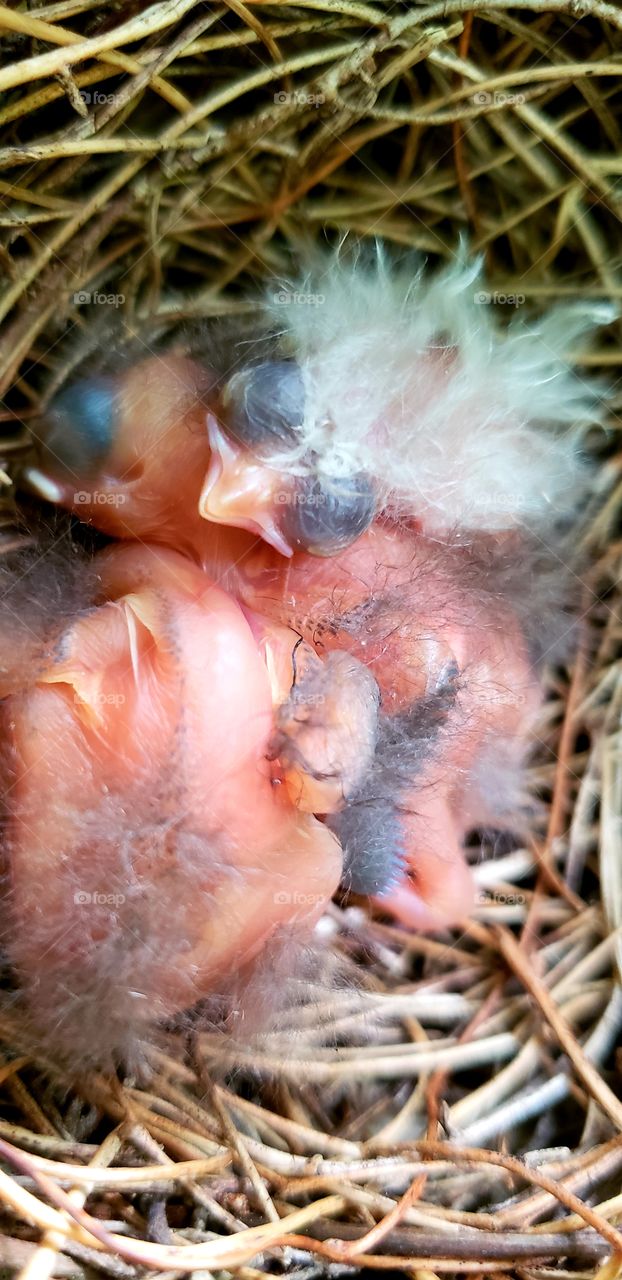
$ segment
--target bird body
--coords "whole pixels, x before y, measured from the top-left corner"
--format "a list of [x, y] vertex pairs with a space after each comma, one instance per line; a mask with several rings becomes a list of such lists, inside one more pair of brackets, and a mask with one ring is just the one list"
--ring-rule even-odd
[[573, 312], [501, 334], [477, 296], [477, 272], [463, 263], [433, 278], [389, 271], [382, 257], [374, 267], [334, 268], [320, 277], [321, 307], [265, 305], [262, 324], [272, 331], [268, 346], [232, 348], [228, 369], [188, 342], [130, 365], [118, 374], [96, 373], [60, 393], [42, 425], [41, 490], [115, 541], [90, 564], [91, 588], [82, 608], [50, 617], [33, 665], [6, 677], [4, 690], [6, 827], [7, 950], [34, 1024], [89, 1043], [95, 1059], [107, 1048], [124, 1052], [129, 1028], [170, 1017], [227, 987], [232, 970], [249, 975], [264, 950], [307, 937], [336, 889], [366, 894], [409, 927], [446, 927], [467, 915], [474, 895], [463, 843], [474, 827], [517, 828], [522, 794], [522, 771], [540, 698], [539, 668], [569, 625], [565, 582], [558, 572], [559, 528], [567, 521], [588, 474], [579, 449], [579, 426], [599, 416], [597, 397], [572, 372], [561, 356], [562, 335], [577, 336], [598, 318]]

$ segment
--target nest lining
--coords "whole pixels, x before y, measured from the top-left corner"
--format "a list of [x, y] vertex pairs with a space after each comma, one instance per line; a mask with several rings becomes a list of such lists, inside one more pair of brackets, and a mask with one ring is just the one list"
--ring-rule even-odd
[[[333, 906], [326, 920], [328, 966], [356, 971], [358, 990], [308, 991], [282, 1029], [249, 1048], [206, 1035], [146, 1050], [153, 1072], [149, 1081], [59, 1080], [42, 1063], [16, 1056], [14, 1028], [3, 1020], [0, 1273], [23, 1280], [201, 1274], [332, 1276], [387, 1269], [427, 1277], [446, 1274], [613, 1278], [622, 1248], [622, 1114], [616, 1046], [622, 1022], [619, 980], [622, 895], [620, 846], [619, 679], [620, 488], [615, 417], [619, 352], [612, 326], [594, 353], [576, 360], [614, 383], [612, 432], [592, 443], [602, 456], [601, 475], [582, 535], [588, 554], [576, 655], [569, 667], [552, 670], [530, 784], [548, 800], [527, 847], [473, 849], [480, 899], [472, 921], [461, 936], [414, 937], [352, 908]], [[396, 247], [448, 259], [462, 233], [484, 255], [491, 294], [536, 310], [561, 297], [619, 299], [620, 12], [613, 4], [547, 0], [487, 6], [456, 0], [410, 6], [315, 0], [313, 4], [199, 4], [192, 0], [126, 6], [90, 0], [0, 8], [2, 167], [0, 200], [2, 447], [3, 523], [14, 526], [14, 487], [28, 447], [28, 424], [96, 346], [144, 341], [184, 319], [240, 313], [259, 278], [287, 271], [291, 251], [323, 238], [380, 236]]]

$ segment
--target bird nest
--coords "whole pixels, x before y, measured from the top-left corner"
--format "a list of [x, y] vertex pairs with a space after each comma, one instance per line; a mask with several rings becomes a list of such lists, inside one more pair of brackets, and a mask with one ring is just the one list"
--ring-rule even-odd
[[[418, 1276], [615, 1277], [622, 1262], [622, 1110], [615, 1052], [622, 1021], [620, 979], [622, 908], [620, 710], [620, 485], [613, 432], [592, 442], [601, 462], [590, 513], [577, 535], [586, 549], [576, 650], [569, 666], [552, 669], [529, 782], [545, 802], [527, 847], [473, 848], [479, 902], [470, 922], [451, 936], [415, 936], [358, 907], [332, 906], [324, 920], [328, 963], [357, 975], [291, 1010], [287, 1025], [244, 1047], [207, 1035], [146, 1049], [149, 1077], [119, 1080], [90, 1075], [61, 1080], [41, 1060], [17, 1054], [11, 1020], [1, 1022], [0, 1275], [28, 1280], [239, 1275], [337, 1276], [379, 1270]], [[619, 226], [621, 11], [600, 0], [435, 0], [414, 5], [321, 0], [286, 3], [72, 0], [0, 6], [2, 164], [0, 211], [3, 523], [9, 529], [31, 421], [94, 345], [164, 330], [181, 318], [212, 317], [244, 311], [258, 279], [287, 268], [290, 255], [320, 238], [374, 237], [433, 258], [450, 258], [461, 235], [485, 258], [490, 304], [505, 318], [516, 306], [527, 316], [560, 299], [619, 299]], [[595, 353], [572, 353], [586, 379], [603, 373], [615, 390], [620, 357], [612, 325]]]

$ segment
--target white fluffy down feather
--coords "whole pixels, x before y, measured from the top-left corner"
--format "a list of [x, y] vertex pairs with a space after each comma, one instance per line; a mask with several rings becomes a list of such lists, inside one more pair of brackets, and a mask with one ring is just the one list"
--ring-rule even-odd
[[605, 304], [560, 306], [535, 323], [523, 320], [518, 312], [505, 329], [498, 322], [493, 295], [483, 291], [480, 259], [468, 261], [462, 252], [454, 263], [431, 275], [422, 267], [393, 267], [380, 247], [370, 260], [345, 261], [339, 252], [308, 276], [271, 291], [266, 308], [283, 350], [300, 362], [306, 393], [305, 415], [295, 460], [289, 449], [282, 461], [287, 470], [303, 469], [311, 450], [315, 469], [325, 477], [347, 477], [362, 470], [375, 480], [381, 505], [395, 514], [420, 518], [426, 530], [441, 535], [460, 530], [497, 531], [518, 526], [534, 529], [572, 508], [585, 477], [579, 442], [585, 426], [602, 421], [603, 389], [581, 378], [568, 363], [573, 346], [615, 315]]

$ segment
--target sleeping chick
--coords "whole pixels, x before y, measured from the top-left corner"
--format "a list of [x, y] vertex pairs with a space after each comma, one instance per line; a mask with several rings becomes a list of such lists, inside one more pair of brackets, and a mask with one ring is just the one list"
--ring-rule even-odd
[[[336, 889], [342, 873], [341, 849], [334, 834], [310, 812], [312, 791], [322, 811], [337, 807], [361, 784], [374, 750], [378, 697], [375, 680], [355, 658], [333, 653], [324, 662], [292, 630], [262, 619], [237, 603], [180, 552], [133, 543], [108, 549], [97, 556], [98, 599], [60, 630], [45, 662], [3, 701], [4, 887], [4, 947], [19, 981], [26, 1015], [41, 1034], [92, 1061], [129, 1052], [142, 1028], [196, 1004], [203, 997], [227, 992], [235, 976], [295, 926], [300, 948]], [[280, 714], [292, 699], [300, 712], [307, 696], [314, 708], [335, 705], [342, 714], [324, 716], [321, 733], [302, 735]], [[313, 688], [305, 695], [309, 675], [293, 688], [296, 658], [300, 674], [305, 649], [314, 665]]]
[[[545, 631], [558, 636], [569, 629], [569, 617], [551, 596], [545, 617], [528, 560], [515, 571], [504, 595], [504, 564], [513, 548], [498, 547], [495, 567], [488, 544], [448, 549], [405, 526], [377, 523], [351, 547], [330, 560], [299, 554], [286, 563], [268, 547], [259, 545], [235, 567], [235, 591], [244, 602], [277, 622], [291, 626], [322, 654], [345, 650], [363, 662], [378, 682], [381, 700], [374, 764], [344, 808], [329, 821], [344, 847], [345, 885], [361, 893], [382, 895], [382, 905], [413, 927], [441, 927], [464, 918], [473, 903], [473, 890], [463, 851], [465, 834], [477, 827], [510, 828], [521, 821], [522, 771], [540, 698], [538, 671]], [[530, 603], [540, 605], [530, 633], [520, 620]]]
[[584, 482], [576, 426], [598, 417], [594, 396], [561, 359], [561, 347], [595, 320], [574, 312], [500, 335], [476, 297], [475, 269], [456, 266], [433, 279], [388, 273], [381, 258], [373, 268], [333, 265], [322, 280], [322, 307], [266, 305], [263, 325], [276, 331], [251, 360], [232, 346], [227, 368], [191, 342], [112, 374], [94, 374], [61, 392], [44, 417], [41, 467], [29, 476], [44, 494], [122, 543], [95, 557], [100, 586], [95, 605], [63, 629], [37, 678], [5, 701], [10, 955], [37, 1018], [93, 1020], [97, 994], [113, 975], [124, 994], [113, 1042], [126, 1026], [167, 1016], [227, 987], [232, 972], [247, 974], [283, 928], [302, 924], [308, 932], [337, 886], [368, 895], [410, 927], [444, 927], [466, 916], [474, 898], [463, 840], [476, 825], [515, 828], [521, 820], [522, 772], [540, 696], [538, 667], [569, 630], [566, 578], [559, 571], [559, 532]]
[[175, 544], [200, 558], [210, 539], [203, 522], [235, 526], [263, 538], [285, 556], [302, 549], [321, 556], [342, 552], [382, 513], [411, 522], [444, 542], [517, 530], [546, 538], [553, 525], [575, 507], [588, 479], [579, 448], [581, 427], [601, 420], [600, 390], [577, 376], [566, 361], [570, 347], [613, 314], [604, 306], [557, 308], [531, 327], [517, 317], [502, 331], [481, 288], [478, 263], [457, 262], [431, 276], [418, 267], [390, 268], [380, 250], [374, 259], [350, 264], [338, 255], [320, 263], [308, 279], [271, 291], [257, 310], [256, 340], [231, 341], [224, 359], [214, 330], [206, 327], [202, 342], [187, 336], [166, 353], [150, 357], [116, 377], [98, 374], [65, 389], [52, 404], [39, 430], [45, 444], [40, 481], [43, 491], [116, 536], [137, 536]]

